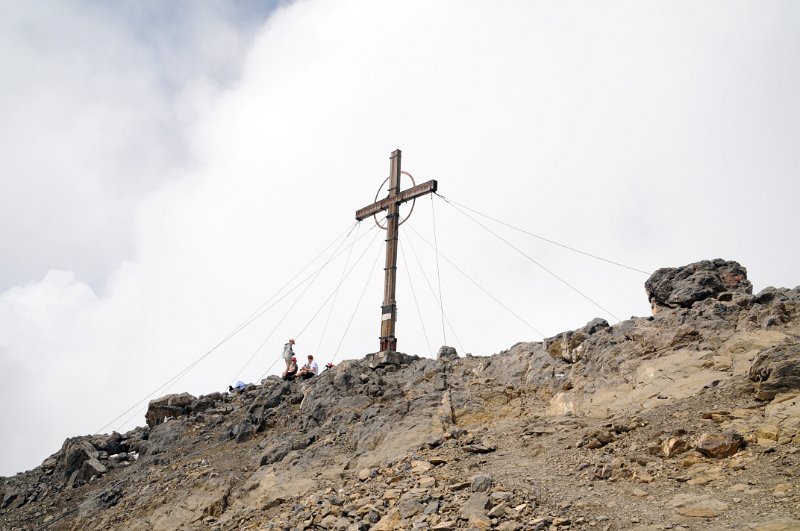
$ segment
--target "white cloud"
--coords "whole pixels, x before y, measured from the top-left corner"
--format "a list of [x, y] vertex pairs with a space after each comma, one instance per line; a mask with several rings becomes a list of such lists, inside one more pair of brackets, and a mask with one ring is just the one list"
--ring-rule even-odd
[[[69, 435], [94, 431], [213, 346], [350, 222], [354, 211], [370, 202], [388, 170], [389, 151], [402, 147], [405, 167], [419, 181], [438, 178], [442, 194], [537, 233], [645, 269], [717, 257], [741, 260], [757, 286], [797, 284], [798, 255], [785, 231], [799, 222], [795, 207], [799, 129], [797, 8], [790, 4], [554, 4], [509, 3], [487, 9], [480, 4], [339, 2], [305, 2], [288, 5], [266, 21], [246, 55], [230, 24], [217, 31], [226, 53], [198, 37], [162, 64], [107, 50], [115, 69], [97, 68], [115, 97], [102, 106], [76, 89], [69, 100], [86, 112], [41, 137], [47, 107], [16, 91], [35, 129], [17, 140], [16, 168], [34, 167], [29, 179], [6, 178], [17, 206], [30, 197], [30, 209], [12, 209], [19, 231], [0, 231], [4, 242], [28, 243], [40, 263], [77, 273], [50, 272], [41, 280], [0, 294], [0, 363], [4, 364], [1, 402], [27, 405], [3, 414], [29, 442], [2, 452], [1, 473], [35, 465]], [[343, 285], [323, 341], [319, 341], [328, 308], [304, 328], [339, 280], [347, 253], [323, 273], [282, 323], [298, 289], [170, 389], [202, 393], [225, 388], [252, 355], [240, 378], [254, 381], [268, 368], [286, 338], [297, 335], [300, 353], [320, 352], [323, 362], [335, 352], [377, 254], [374, 246]], [[436, 199], [437, 236], [441, 250], [517, 313], [548, 335], [577, 326], [596, 316], [610, 317]], [[508, 239], [621, 318], [649, 311], [642, 287], [645, 277], [503, 230]], [[484, 355], [538, 336], [441, 262], [445, 310], [465, 350]], [[361, 356], [377, 347], [381, 258], [339, 357]], [[398, 329], [401, 351], [428, 354], [401, 261]], [[168, 74], [186, 57], [206, 57], [179, 81], [242, 59], [241, 74], [220, 93], [213, 81], [181, 84]], [[69, 153], [52, 160], [69, 168], [94, 168], [79, 193], [56, 177], [34, 141], [37, 136]], [[433, 350], [442, 343], [440, 316], [410, 254], [410, 266]], [[102, 245], [83, 245], [73, 236], [58, 260], [52, 250], [64, 229], [70, 234], [105, 230], [113, 225]], [[401, 237], [407, 254], [412, 242], [435, 283], [434, 255], [405, 227]], [[408, 225], [431, 237], [431, 199], [423, 198]], [[156, 46], [140, 32], [129, 35], [128, 48], [171, 50], [168, 24]], [[47, 215], [66, 193], [82, 197], [61, 215]], [[27, 121], [20, 117], [0, 130], [7, 142]], [[93, 56], [94, 47], [74, 46], [68, 57]], [[41, 60], [62, 64], [58, 54], [45, 46]], [[362, 238], [349, 260], [352, 265], [373, 235]], [[17, 259], [15, 269], [33, 275], [31, 263]], [[68, 93], [69, 75], [51, 78]], [[20, 74], [19, 87], [41, 78]], [[132, 236], [117, 247], [112, 243], [123, 232]], [[142, 90], [151, 96], [146, 106], [135, 96]], [[274, 328], [262, 352], [253, 352]], [[128, 262], [104, 280], [122, 258]], [[154, 120], [165, 108], [170, 120]]]

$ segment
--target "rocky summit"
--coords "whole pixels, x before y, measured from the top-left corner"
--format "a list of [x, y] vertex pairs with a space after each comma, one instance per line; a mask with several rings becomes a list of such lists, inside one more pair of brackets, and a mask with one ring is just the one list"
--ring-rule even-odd
[[0, 529], [209, 529], [449, 530], [454, 529], [723, 529], [800, 530], [800, 289], [768, 288], [754, 295], [745, 268], [733, 261], [713, 260], [656, 271], [645, 285], [654, 314], [610, 325], [602, 318], [541, 342], [522, 342], [490, 357], [472, 357], [443, 346], [436, 360], [388, 351], [341, 364], [308, 381], [286, 382], [274, 376], [238, 391], [195, 397], [184, 393], [151, 401], [144, 426], [125, 433], [70, 438], [36, 469], [0, 480]]

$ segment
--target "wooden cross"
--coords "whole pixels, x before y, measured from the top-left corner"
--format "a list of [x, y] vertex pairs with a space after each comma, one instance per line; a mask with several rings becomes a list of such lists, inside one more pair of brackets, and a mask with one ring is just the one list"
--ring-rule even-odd
[[355, 215], [356, 219], [360, 221], [381, 211], [388, 210], [386, 228], [386, 248], [384, 297], [382, 306], [381, 323], [380, 351], [396, 351], [397, 345], [397, 339], [395, 335], [395, 329], [397, 314], [396, 297], [396, 280], [399, 227], [401, 223], [399, 212], [400, 205], [423, 195], [437, 192], [437, 180], [431, 180], [403, 191], [400, 190], [401, 170], [401, 151], [398, 149], [391, 153], [390, 162], [389, 193], [387, 197], [357, 211]]

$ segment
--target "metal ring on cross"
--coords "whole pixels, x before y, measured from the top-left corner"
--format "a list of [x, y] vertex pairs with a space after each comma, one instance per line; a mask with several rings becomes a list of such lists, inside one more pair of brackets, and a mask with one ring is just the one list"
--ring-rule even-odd
[[[410, 216], [413, 212], [416, 200], [416, 198], [412, 199], [412, 204], [411, 209], [406, 217], [400, 220], [398, 226], [403, 224]], [[387, 230], [387, 225], [381, 225], [377, 218], [377, 213], [373, 215], [373, 217], [376, 225], [383, 230]], [[377, 202], [378, 197], [384, 184], [391, 178], [387, 177], [382, 183], [379, 188], [376, 194], [374, 202]], [[417, 186], [415, 180], [411, 174], [405, 171], [401, 171], [401, 174], [408, 176], [411, 180], [413, 186]]]

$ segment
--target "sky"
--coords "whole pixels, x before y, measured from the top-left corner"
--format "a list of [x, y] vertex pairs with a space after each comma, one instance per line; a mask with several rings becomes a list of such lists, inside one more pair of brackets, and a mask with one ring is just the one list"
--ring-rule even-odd
[[[390, 152], [402, 149], [403, 188], [436, 178], [441, 196], [420, 197], [400, 233], [397, 337], [399, 351], [430, 357], [445, 343], [464, 354], [491, 355], [521, 341], [537, 341], [601, 317], [611, 322], [649, 314], [642, 273], [713, 257], [738, 260], [756, 287], [800, 285], [800, 249], [797, 244], [800, 149], [800, 6], [795, 2], [396, 2], [307, 0], [295, 2], [184, 2], [102, 3], [77, 1], [0, 3], [0, 149], [0, 419], [0, 476], [35, 467], [71, 436], [142, 426], [147, 400], [173, 392], [205, 394], [281, 372], [278, 356], [286, 339], [297, 338], [297, 355], [315, 354], [320, 364], [361, 357], [378, 349], [384, 234], [371, 219], [356, 225], [353, 212], [385, 195]], [[627, 269], [550, 243], [531, 234], [640, 270]]]

